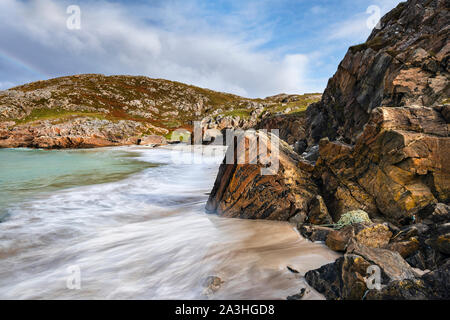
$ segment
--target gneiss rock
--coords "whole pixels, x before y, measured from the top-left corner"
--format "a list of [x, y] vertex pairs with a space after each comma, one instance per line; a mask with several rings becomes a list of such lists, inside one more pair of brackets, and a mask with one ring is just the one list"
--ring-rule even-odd
[[0, 148], [5, 147], [32, 147], [52, 149], [65, 148], [84, 148], [136, 144], [140, 138], [142, 132], [151, 129], [152, 125], [129, 120], [114, 121], [94, 119], [87, 117], [75, 117], [63, 123], [59, 120], [44, 120], [10, 126], [0, 131]]
[[332, 300], [361, 299], [367, 289], [365, 281], [365, 277], [370, 263], [361, 257], [356, 255], [347, 254], [332, 263], [323, 266], [318, 269], [309, 271], [305, 274], [305, 278], [308, 284], [328, 299]]
[[329, 233], [326, 239], [326, 243], [329, 248], [335, 251], [346, 251], [349, 244], [353, 242], [372, 248], [383, 248], [387, 246], [392, 235], [392, 233], [386, 225], [382, 224], [351, 224], [339, 230], [334, 230]]
[[367, 122], [371, 111], [380, 106], [397, 107], [411, 105], [427, 106], [438, 105], [449, 96], [448, 76], [449, 78], [448, 59], [450, 48], [448, 41], [449, 33], [449, 12], [448, 1], [436, 0], [410, 0], [403, 3], [382, 18], [380, 24], [381, 28], [375, 28], [366, 43], [349, 48], [335, 75], [331, 78], [320, 102], [308, 108], [308, 135], [311, 146], [325, 136], [332, 140], [341, 137], [348, 143], [353, 143]]
[[365, 259], [371, 263], [379, 266], [384, 274], [387, 276], [390, 281], [395, 280], [400, 280], [407, 279], [415, 277], [415, 273], [406, 261], [401, 257], [399, 253], [384, 249], [376, 248], [370, 248], [366, 246], [360, 244], [354, 241], [348, 248], [347, 253], [352, 253], [361, 256]]
[[427, 273], [420, 278], [395, 281], [391, 282], [380, 290], [371, 290], [366, 294], [366, 299], [371, 300], [412, 300], [435, 299], [446, 300], [450, 299], [450, 260], [447, 260], [444, 264], [435, 270]]
[[320, 195], [317, 195], [317, 196], [313, 198], [309, 206], [308, 222], [312, 224], [319, 225], [331, 224], [334, 222], [329, 214], [329, 213], [325, 203], [323, 199]]
[[148, 136], [144, 136], [137, 139], [136, 144], [141, 145], [162, 145], [167, 144], [167, 142], [165, 138], [161, 136], [155, 135], [150, 135]]
[[[306, 140], [306, 118], [305, 114], [289, 114], [287, 115], [282, 115], [267, 117], [263, 119], [257, 124], [256, 129], [267, 129], [265, 130], [280, 129], [279, 138], [285, 141], [290, 145], [294, 144], [298, 141]], [[297, 153], [301, 153], [305, 150], [302, 151], [300, 145], [296, 151]]]
[[[220, 215], [228, 217], [236, 217], [254, 219], [287, 220], [296, 215], [307, 216], [309, 202], [317, 193], [317, 187], [311, 178], [311, 173], [299, 168], [300, 157], [285, 143], [272, 134], [267, 135], [261, 131], [248, 134], [249, 139], [241, 140], [246, 142], [241, 150], [240, 143], [235, 143], [233, 147], [229, 147], [224, 161], [221, 165], [212, 191], [206, 206], [207, 211], [211, 213], [216, 212]], [[271, 140], [279, 147], [278, 156], [273, 152]], [[252, 149], [250, 141], [259, 141], [259, 148]], [[248, 160], [241, 164], [237, 162], [239, 157], [244, 158]], [[234, 159], [230, 164], [226, 164], [227, 157]], [[267, 155], [262, 151], [267, 147]]]
[[408, 224], [412, 222], [413, 216], [431, 204], [448, 201], [450, 196], [450, 146], [449, 125], [435, 108], [419, 107], [383, 108], [374, 109], [369, 121], [358, 138], [355, 147], [323, 139], [320, 143], [320, 155], [314, 170], [314, 176], [321, 179], [323, 195], [328, 207], [335, 221], [347, 210], [363, 209], [372, 217], [382, 215], [395, 224]]
[[333, 231], [333, 229], [328, 227], [318, 226], [314, 225], [302, 224], [299, 227], [299, 231], [302, 236], [314, 242], [317, 241], [324, 241], [326, 240], [329, 233]]
[[299, 293], [294, 295], [290, 296], [287, 297], [287, 300], [300, 300], [302, 299], [306, 292], [306, 288], [302, 288]]
[[420, 211], [417, 216], [422, 222], [409, 226], [405, 227], [395, 234], [387, 247], [388, 249], [397, 251], [407, 260], [409, 264], [416, 268], [424, 270], [428, 269], [433, 270], [442, 265], [445, 260], [449, 258], [448, 245], [448, 235], [450, 232], [450, 225], [448, 217], [449, 210], [449, 206], [441, 203], [433, 204]]
[[383, 249], [371, 248], [353, 243], [347, 253], [333, 263], [325, 265], [315, 270], [308, 271], [305, 275], [307, 282], [320, 293], [324, 294], [327, 299], [362, 299], [367, 290], [367, 279], [369, 266], [376, 265], [379, 267], [382, 273], [381, 278], [381, 284], [387, 284], [396, 280], [414, 279], [415, 274], [411, 268], [398, 253]]
[[407, 258], [414, 254], [419, 250], [420, 246], [418, 239], [414, 237], [411, 237], [410, 239], [402, 241], [398, 241], [388, 244], [386, 248], [392, 251], [395, 251], [399, 253], [403, 258]]

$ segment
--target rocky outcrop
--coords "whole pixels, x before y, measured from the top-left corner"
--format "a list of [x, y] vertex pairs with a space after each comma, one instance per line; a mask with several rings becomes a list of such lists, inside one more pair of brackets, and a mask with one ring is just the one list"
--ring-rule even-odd
[[363, 209], [373, 217], [380, 215], [396, 224], [408, 224], [420, 210], [433, 203], [450, 201], [450, 167], [446, 164], [450, 163], [450, 126], [437, 108], [421, 107], [407, 107], [391, 108], [383, 107], [374, 110], [368, 123], [354, 146], [348, 145], [341, 142], [331, 142], [327, 139], [321, 139], [319, 149], [319, 157], [314, 170], [315, 177], [321, 180], [323, 196], [327, 205], [335, 220], [348, 210]]
[[356, 243], [373, 248], [383, 248], [387, 246], [393, 234], [385, 224], [358, 224], [349, 225], [339, 230], [334, 230], [329, 233], [326, 239], [326, 243], [329, 248], [335, 251], [341, 251], [345, 252], [350, 244]]
[[306, 117], [304, 113], [294, 113], [296, 114], [281, 115], [266, 117], [257, 124], [256, 129], [267, 129], [265, 130], [279, 129], [279, 137], [290, 145], [294, 144], [298, 141], [306, 141]]
[[0, 148], [28, 147], [54, 149], [67, 148], [86, 148], [112, 146], [134, 144], [140, 144], [140, 140], [145, 139], [140, 133], [147, 130], [152, 127], [138, 122], [122, 120], [113, 122], [112, 121], [95, 119], [84, 117], [76, 117], [64, 122], [56, 120], [44, 120], [31, 123], [19, 124], [12, 122], [4, 122], [0, 127]]
[[[423, 222], [408, 226], [396, 231], [394, 236], [390, 228], [384, 224], [355, 224], [349, 225], [339, 230], [331, 230], [326, 233], [326, 243], [331, 249], [345, 253], [343, 257], [330, 264], [309, 272], [305, 276], [307, 281], [310, 285], [330, 299], [448, 299], [450, 292], [447, 284], [450, 274], [449, 264], [450, 260], [446, 243], [450, 229], [449, 220], [442, 219], [450, 214], [450, 207], [443, 204], [434, 204], [420, 212]], [[381, 287], [376, 290], [371, 288], [366, 284], [370, 274], [368, 267], [374, 265], [378, 266], [382, 272], [380, 282]], [[300, 230], [304, 236], [314, 236], [318, 234], [311, 231], [318, 227], [302, 226]], [[438, 281], [447, 281], [441, 285]]]
[[367, 281], [369, 267], [375, 265], [379, 267], [381, 272], [380, 280], [382, 285], [388, 284], [394, 281], [401, 281], [407, 279], [414, 279], [416, 275], [413, 270], [398, 253], [383, 249], [371, 248], [353, 242], [346, 254], [333, 263], [325, 265], [316, 270], [308, 271], [305, 275], [306, 281], [314, 288], [328, 299], [338, 300], [342, 299], [347, 300], [362, 300], [368, 290]]
[[450, 299], [450, 260], [447, 260], [445, 264], [433, 271], [429, 272], [418, 278], [394, 281], [385, 286], [380, 290], [369, 290], [365, 298], [368, 300], [422, 300], [426, 299], [435, 300], [446, 300]]
[[325, 242], [330, 232], [334, 231], [333, 230], [332, 228], [314, 225], [302, 223], [299, 226], [299, 231], [302, 236], [309, 240], [314, 242], [318, 241]]
[[[408, 0], [386, 15], [366, 43], [350, 48], [334, 77], [330, 80], [321, 101], [310, 106], [307, 111], [306, 131], [295, 127], [301, 120], [292, 118], [289, 125], [283, 125], [283, 135], [302, 156], [294, 158], [300, 171], [282, 171], [265, 181], [257, 172], [257, 167], [222, 166], [208, 205], [226, 216], [250, 218], [272, 218], [294, 222], [304, 236], [313, 241], [323, 241], [333, 250], [342, 252], [344, 256], [333, 263], [307, 273], [306, 279], [310, 285], [330, 299], [426, 298], [430, 299], [448, 297], [448, 287], [438, 288], [438, 281], [448, 281], [448, 266], [450, 247], [449, 207], [450, 195], [450, 119], [448, 71], [450, 19], [448, 1], [436, 0]], [[371, 265], [381, 269], [381, 290], [374, 292], [367, 287], [368, 269]], [[370, 214], [364, 221], [341, 223], [349, 212]], [[260, 123], [261, 128], [272, 128], [288, 117], [268, 118]], [[283, 199], [300, 195], [301, 206], [287, 205]], [[301, 183], [287, 184], [279, 181], [296, 181], [299, 174]], [[269, 205], [277, 215], [264, 214]], [[336, 230], [315, 224], [333, 226]], [[313, 189], [301, 189], [313, 185]]]
[[147, 136], [143, 136], [137, 139], [136, 144], [141, 145], [163, 145], [167, 144], [167, 140], [164, 137], [156, 135], [151, 135]]
[[[241, 143], [236, 143], [228, 148], [227, 155], [220, 167], [218, 175], [206, 206], [208, 212], [216, 212], [220, 215], [228, 217], [235, 217], [253, 219], [288, 220], [295, 217], [298, 221], [304, 221], [307, 216], [309, 203], [317, 193], [317, 187], [311, 179], [311, 166], [307, 163], [302, 161], [298, 155], [284, 142], [271, 134], [267, 135], [260, 131], [248, 133], [246, 139], [242, 138]], [[258, 141], [258, 147], [249, 142]], [[267, 171], [270, 164], [274, 170]], [[268, 149], [267, 153], [262, 150]]]
[[320, 100], [321, 94], [287, 95], [286, 93], [253, 101], [242, 102], [237, 106], [231, 108], [227, 111], [220, 109], [215, 110], [209, 115], [202, 119], [201, 124], [203, 132], [210, 130], [241, 129], [245, 130], [254, 128], [258, 130], [263, 129], [267, 130], [278, 129], [280, 138], [289, 144], [292, 145], [298, 141], [303, 141], [306, 148], [306, 108], [311, 104]]
[[425, 106], [439, 105], [450, 96], [448, 55], [450, 50], [449, 37], [450, 14], [448, 0], [410, 0], [399, 5], [380, 20], [380, 28], [374, 30], [366, 43], [350, 48], [334, 76], [330, 79], [321, 101], [308, 109], [308, 134], [310, 146], [324, 137], [334, 140], [340, 138], [347, 143], [354, 143], [368, 121], [372, 110], [380, 106], [397, 107], [414, 105]]

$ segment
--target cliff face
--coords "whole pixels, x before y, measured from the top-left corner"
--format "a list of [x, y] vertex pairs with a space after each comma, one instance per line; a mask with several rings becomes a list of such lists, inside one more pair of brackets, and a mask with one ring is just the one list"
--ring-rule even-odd
[[[397, 224], [407, 224], [421, 210], [431, 204], [450, 201], [450, 173], [448, 167], [450, 148], [448, 93], [449, 89], [448, 72], [450, 17], [448, 2], [435, 0], [411, 0], [401, 4], [382, 19], [380, 29], [374, 31], [365, 44], [350, 48], [319, 102], [308, 107], [306, 123], [286, 116], [282, 119], [267, 118], [259, 123], [259, 128], [281, 127], [281, 139], [296, 141], [292, 137], [293, 131], [298, 143], [303, 143], [303, 147], [296, 144], [297, 153], [303, 152], [305, 145], [303, 139], [320, 144], [312, 149], [317, 155], [303, 154], [307, 160], [315, 161], [314, 176], [319, 195], [323, 198], [335, 222], [347, 211], [363, 209], [372, 217], [380, 216]], [[292, 187], [290, 192], [299, 193], [296, 188]], [[235, 175], [244, 174], [236, 171]]]
[[[308, 272], [305, 277], [309, 284], [329, 299], [448, 299], [450, 295], [449, 287], [441, 285], [450, 277], [450, 206], [450, 119], [448, 62], [450, 50], [449, 34], [450, 30], [449, 2], [437, 0], [411, 0], [401, 4], [382, 19], [380, 29], [373, 32], [366, 43], [350, 48], [324, 93], [322, 99], [308, 108], [306, 122], [287, 117], [259, 122], [261, 127], [281, 126], [283, 138], [288, 140], [295, 131], [296, 151], [300, 153], [309, 145], [306, 153], [298, 157], [287, 157], [293, 150], [280, 147], [280, 171], [271, 177], [260, 175], [258, 165], [222, 164], [207, 208], [222, 215], [243, 218], [288, 220], [296, 224], [302, 234], [313, 241], [324, 241], [333, 250], [343, 252], [344, 256], [333, 263]], [[378, 265], [382, 273], [382, 290], [368, 290], [366, 279], [368, 266]], [[332, 224], [335, 229], [315, 225]], [[417, 273], [412, 267], [425, 270]]]
[[410, 0], [401, 4], [382, 18], [380, 28], [374, 30], [365, 43], [350, 48], [334, 76], [330, 79], [321, 101], [308, 109], [308, 128], [309, 144], [316, 144], [322, 137], [327, 137], [331, 140], [339, 139], [352, 144], [369, 119], [371, 111], [380, 106], [397, 107], [413, 105], [424, 106], [432, 106], [442, 104], [450, 95], [448, 58], [450, 50], [449, 36], [450, 28], [449, 2], [445, 0]]

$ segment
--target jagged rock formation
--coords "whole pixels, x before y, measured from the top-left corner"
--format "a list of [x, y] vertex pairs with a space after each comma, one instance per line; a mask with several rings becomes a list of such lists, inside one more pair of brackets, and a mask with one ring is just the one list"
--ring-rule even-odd
[[[258, 131], [247, 135], [248, 139], [242, 138], [228, 148], [226, 157], [220, 167], [218, 175], [206, 207], [207, 211], [227, 217], [235, 217], [253, 219], [288, 220], [293, 217], [304, 220], [308, 211], [308, 206], [312, 199], [317, 193], [317, 187], [311, 179], [311, 171], [306, 169], [311, 165], [300, 160], [299, 156], [284, 142], [273, 135]], [[279, 145], [278, 155], [274, 151], [275, 145]], [[229, 164], [225, 163], [227, 158], [232, 160]], [[262, 170], [269, 170], [273, 168], [273, 172], [266, 172]], [[258, 146], [252, 142], [258, 141]], [[303, 168], [298, 167], [301, 162]]]
[[407, 107], [391, 108], [383, 107], [372, 111], [371, 119], [358, 139], [355, 146], [347, 145], [341, 142], [331, 142], [327, 139], [320, 140], [319, 157], [315, 167], [315, 176], [321, 180], [324, 197], [333, 217], [337, 221], [341, 214], [350, 210], [363, 209], [373, 217], [380, 215], [394, 223], [408, 223], [416, 213], [430, 204], [449, 201], [450, 193], [450, 130], [450, 126], [438, 109], [425, 107]]
[[393, 281], [380, 290], [369, 290], [365, 298], [368, 300], [423, 300], [427, 299], [434, 300], [446, 300], [450, 299], [450, 259], [445, 264], [430, 272], [429, 272], [418, 278]]
[[297, 140], [303, 140], [306, 138], [305, 131], [305, 112], [308, 106], [315, 102], [319, 101], [322, 95], [318, 94], [290, 95], [283, 94], [278, 95], [256, 100], [249, 103], [248, 107], [244, 109], [237, 109], [225, 112], [220, 109], [216, 110], [209, 116], [203, 118], [201, 122], [203, 130], [215, 129], [222, 131], [225, 129], [242, 129], [244, 130], [252, 128], [259, 129], [281, 129], [280, 138], [293, 145]]
[[[324, 237], [328, 246], [334, 250], [345, 252], [344, 257], [331, 264], [309, 272], [306, 276], [307, 282], [330, 299], [448, 299], [450, 290], [446, 284], [450, 276], [449, 263], [449, 250], [450, 236], [448, 224], [450, 220], [448, 203], [450, 199], [450, 138], [448, 69], [450, 20], [448, 1], [430, 0], [410, 0], [401, 4], [382, 19], [380, 29], [374, 31], [365, 44], [350, 48], [324, 93], [322, 101], [308, 109], [308, 144], [319, 142], [319, 155], [314, 170], [321, 193], [334, 220], [349, 210], [362, 209], [368, 212], [372, 218], [388, 222], [381, 230], [367, 233], [377, 237], [357, 238], [363, 231], [354, 224], [338, 231], [328, 231]], [[370, 264], [382, 268], [383, 278], [381, 290], [367, 289], [367, 268]], [[397, 266], [397, 272], [388, 272], [387, 266]], [[411, 274], [411, 266], [423, 271]], [[308, 233], [314, 236], [314, 226]], [[401, 273], [409, 275], [397, 278]]]
[[354, 143], [369, 118], [372, 110], [380, 106], [397, 107], [413, 105], [432, 106], [440, 104], [450, 96], [448, 59], [450, 48], [449, 37], [450, 25], [449, 3], [445, 0], [410, 0], [399, 5], [381, 19], [381, 28], [373, 31], [366, 43], [349, 48], [335, 75], [331, 78], [320, 102], [308, 110], [308, 133], [310, 145], [317, 143], [322, 137], [328, 137], [331, 141], [341, 137], [345, 143]]
[[[364, 226], [358, 225], [351, 225], [341, 230], [327, 232], [327, 243], [332, 249], [345, 252], [344, 256], [332, 263], [315, 270], [309, 271], [305, 276], [310, 285], [330, 299], [448, 299], [450, 295], [450, 289], [448, 285], [450, 256], [448, 251], [450, 228], [448, 221], [450, 221], [450, 207], [444, 204], [435, 204], [420, 212], [423, 222], [397, 230], [395, 235], [385, 228], [380, 232], [373, 233], [373, 228], [379, 228], [383, 225]], [[372, 289], [367, 288], [367, 268], [372, 265], [379, 266], [382, 272], [380, 290]], [[369, 231], [363, 234], [365, 229]]]
[[294, 145], [297, 141], [306, 141], [306, 118], [305, 113], [292, 113], [294, 114], [280, 115], [276, 115], [264, 118], [257, 124], [256, 129], [263, 129], [268, 130], [279, 129], [279, 137], [290, 145]]
[[[321, 101], [308, 107], [307, 118], [267, 118], [258, 125], [263, 129], [282, 124], [284, 139], [291, 139], [298, 153], [306, 152], [299, 159], [291, 157], [299, 169], [290, 173], [293, 179], [300, 173], [313, 188], [305, 198], [302, 194], [303, 204], [297, 216], [285, 205], [277, 218], [294, 222], [302, 234], [314, 241], [324, 241], [333, 250], [344, 252], [344, 256], [333, 263], [307, 273], [306, 278], [309, 284], [330, 299], [429, 298], [444, 298], [449, 296], [448, 288], [436, 288], [438, 281], [449, 279], [448, 265], [450, 249], [449, 211], [450, 189], [450, 117], [448, 71], [450, 18], [448, 1], [434, 0], [411, 0], [401, 4], [382, 19], [380, 29], [373, 32], [366, 43], [349, 49], [337, 72], [329, 82]], [[229, 165], [220, 169], [209, 203], [223, 204], [225, 216], [228, 208], [239, 208], [229, 216], [252, 218], [267, 218], [260, 203], [267, 203], [278, 209], [277, 204], [302, 192], [293, 184], [284, 184], [280, 194], [265, 192], [279, 186], [278, 180], [288, 180], [287, 171], [282, 171], [272, 179], [266, 178], [263, 187], [258, 182], [261, 178], [256, 172], [257, 166], [247, 165], [244, 170], [236, 170], [239, 166]], [[350, 225], [338, 231], [314, 224], [331, 224], [338, 221], [343, 214], [354, 210], [365, 210], [374, 222], [367, 225]], [[366, 287], [367, 267], [377, 265], [382, 271], [382, 290], [373, 292]], [[415, 272], [412, 267], [422, 270]]]
[[385, 285], [394, 281], [400, 281], [408, 279], [414, 279], [416, 275], [413, 270], [399, 254], [386, 249], [370, 248], [356, 243], [352, 245], [351, 250], [333, 263], [325, 265], [318, 269], [309, 271], [304, 275], [309, 284], [321, 293], [328, 299], [332, 299], [361, 300], [368, 289], [366, 280], [367, 270], [371, 265], [377, 265], [380, 269], [381, 273], [381, 284]]
[[86, 148], [112, 146], [134, 144], [144, 144], [151, 136], [142, 135], [142, 133], [154, 128], [151, 125], [135, 121], [118, 120], [113, 122], [103, 119], [98, 119], [86, 117], [76, 117], [67, 122], [62, 122], [58, 119], [54, 120], [43, 120], [35, 121], [30, 125], [17, 125], [13, 122], [6, 122], [0, 123], [0, 147], [31, 147], [52, 149], [67, 148]]

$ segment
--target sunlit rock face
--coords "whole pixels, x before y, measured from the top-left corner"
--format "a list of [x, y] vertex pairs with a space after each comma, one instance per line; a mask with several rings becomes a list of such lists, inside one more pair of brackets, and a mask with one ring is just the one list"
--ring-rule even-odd
[[315, 168], [315, 176], [322, 180], [323, 191], [327, 204], [335, 219], [348, 210], [363, 209], [373, 216], [381, 215], [397, 223], [407, 222], [415, 214], [432, 203], [449, 201], [450, 193], [450, 146], [449, 125], [438, 109], [425, 107], [411, 107], [389, 108], [385, 107], [374, 110], [368, 123], [359, 137], [355, 146], [351, 146], [323, 139], [320, 144], [320, 155]]
[[371, 111], [379, 106], [395, 107], [415, 105], [426, 106], [434, 106], [443, 103], [450, 95], [448, 58], [450, 49], [450, 45], [448, 41], [450, 20], [448, 1], [440, 0], [411, 0], [401, 4], [381, 19], [380, 28], [375, 28], [366, 43], [350, 48], [335, 74], [330, 80], [321, 101], [308, 109], [308, 129], [309, 143], [314, 144], [324, 137], [329, 137], [331, 141], [339, 138], [348, 143], [354, 143], [369, 119]]
[[[210, 195], [206, 208], [210, 212], [216, 212], [221, 216], [255, 219], [287, 220], [295, 216], [305, 219], [307, 215], [309, 203], [318, 193], [317, 187], [312, 179], [312, 166], [305, 162], [284, 142], [273, 135], [258, 131], [250, 135], [253, 140], [245, 140], [242, 150], [237, 142], [233, 147], [229, 147], [227, 153], [234, 155], [234, 161], [227, 164], [225, 159], [219, 170], [214, 187]], [[258, 141], [258, 148], [253, 147], [249, 141]], [[248, 159], [245, 164], [237, 159], [244, 157]], [[264, 149], [268, 150], [267, 154], [263, 153]], [[279, 148], [274, 147], [274, 142]]]

